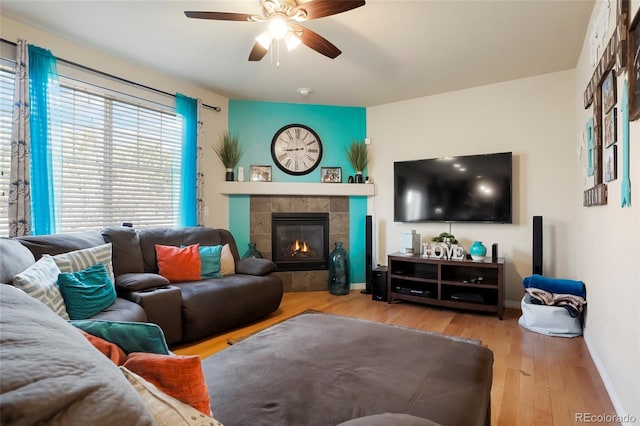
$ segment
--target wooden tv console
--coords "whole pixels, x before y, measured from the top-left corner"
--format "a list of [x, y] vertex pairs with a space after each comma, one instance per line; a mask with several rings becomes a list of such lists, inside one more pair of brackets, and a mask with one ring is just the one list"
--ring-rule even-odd
[[388, 302], [402, 300], [445, 307], [497, 313], [499, 319], [503, 320], [504, 308], [504, 258], [500, 258], [494, 263], [489, 257], [482, 261], [464, 260], [449, 260], [424, 257], [420, 255], [405, 255], [400, 253], [388, 254], [388, 271], [387, 280]]

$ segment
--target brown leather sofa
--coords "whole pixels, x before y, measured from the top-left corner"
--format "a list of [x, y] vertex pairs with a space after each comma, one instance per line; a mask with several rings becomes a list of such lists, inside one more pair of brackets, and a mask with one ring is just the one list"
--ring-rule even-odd
[[[129, 227], [111, 227], [98, 231], [88, 231], [76, 233], [20, 237], [15, 239], [30, 250], [36, 261], [44, 254], [54, 255], [74, 250], [92, 247], [108, 242], [112, 243], [112, 259], [118, 297], [115, 303], [93, 318], [110, 320], [151, 322], [159, 325], [163, 331], [168, 344], [173, 344], [197, 340], [261, 318], [277, 310], [280, 304], [283, 292], [282, 280], [274, 273], [276, 266], [272, 261], [265, 259], [240, 259], [234, 238], [228, 230], [201, 227], [179, 228], [151, 228], [136, 230]], [[209, 246], [229, 244], [235, 262], [235, 274], [222, 277], [179, 283], [171, 283], [159, 274], [155, 249], [156, 244], [176, 246], [197, 244]]]

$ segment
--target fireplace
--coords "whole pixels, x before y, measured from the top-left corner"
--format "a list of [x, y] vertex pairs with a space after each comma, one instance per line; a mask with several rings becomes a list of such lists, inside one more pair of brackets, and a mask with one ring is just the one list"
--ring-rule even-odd
[[329, 237], [329, 213], [272, 213], [272, 259], [277, 265], [279, 271], [297, 271], [324, 270], [328, 269]]

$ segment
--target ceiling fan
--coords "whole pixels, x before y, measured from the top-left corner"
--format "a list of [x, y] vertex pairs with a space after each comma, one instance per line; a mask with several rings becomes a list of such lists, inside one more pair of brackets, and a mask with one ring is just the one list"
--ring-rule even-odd
[[365, 5], [365, 0], [311, 0], [300, 4], [295, 0], [261, 0], [262, 8], [262, 15], [254, 15], [238, 13], [195, 11], [184, 11], [185, 15], [189, 18], [235, 21], [258, 22], [269, 22], [268, 29], [258, 36], [249, 56], [249, 61], [260, 61], [266, 54], [273, 43], [283, 39], [289, 51], [302, 43], [321, 54], [333, 59], [340, 55], [341, 51], [334, 45], [326, 39], [313, 31], [299, 24], [308, 20], [329, 16], [348, 11]]

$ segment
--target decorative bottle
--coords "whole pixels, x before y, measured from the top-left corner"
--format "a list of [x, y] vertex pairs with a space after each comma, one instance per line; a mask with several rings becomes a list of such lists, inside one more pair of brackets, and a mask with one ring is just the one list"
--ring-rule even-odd
[[469, 250], [469, 254], [470, 254], [473, 260], [483, 260], [486, 255], [487, 251], [487, 248], [483, 245], [481, 241], [474, 241], [474, 243], [470, 246]]
[[243, 259], [250, 258], [263, 258], [262, 254], [258, 251], [256, 247], [256, 243], [248, 243], [249, 248], [242, 257]]
[[329, 254], [329, 292], [333, 295], [344, 295], [349, 294], [350, 288], [350, 267], [348, 254], [344, 248], [342, 248], [342, 242], [336, 242], [334, 250]]

